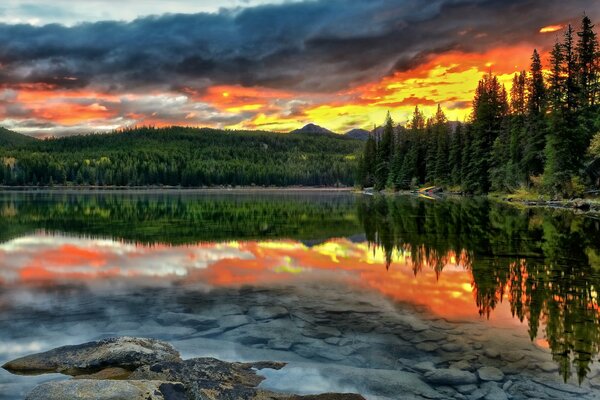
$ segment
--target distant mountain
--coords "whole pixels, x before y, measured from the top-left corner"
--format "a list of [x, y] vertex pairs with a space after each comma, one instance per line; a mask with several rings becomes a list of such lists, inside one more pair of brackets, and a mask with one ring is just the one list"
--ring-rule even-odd
[[353, 129], [345, 133], [345, 136], [349, 138], [361, 140], [367, 140], [369, 136], [370, 132], [368, 130], [360, 129]]
[[335, 133], [327, 129], [312, 123], [310, 123], [299, 129], [294, 130], [289, 133], [294, 134], [300, 134], [321, 135], [335, 135]]
[[0, 127], [0, 147], [14, 147], [24, 145], [36, 141], [36, 139], [32, 137], [20, 134], [16, 132]]

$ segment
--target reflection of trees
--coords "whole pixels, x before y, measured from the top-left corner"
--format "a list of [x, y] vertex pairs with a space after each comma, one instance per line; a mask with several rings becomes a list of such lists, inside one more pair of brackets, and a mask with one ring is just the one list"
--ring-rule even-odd
[[595, 220], [568, 211], [550, 210], [524, 210], [493, 204], [483, 199], [466, 199], [432, 202], [410, 197], [390, 198], [379, 197], [361, 201], [358, 206], [358, 213], [370, 244], [384, 249], [389, 269], [396, 251], [409, 252], [414, 274], [423, 268], [433, 268], [438, 274], [450, 263], [458, 264], [472, 272], [475, 301], [482, 315], [488, 316], [503, 299], [508, 299], [513, 315], [522, 321], [527, 320], [531, 339], [538, 338], [541, 325], [561, 374], [565, 380], [574, 372], [582, 380], [589, 370], [589, 364], [600, 351], [600, 325], [597, 294], [600, 283], [600, 224]]
[[38, 229], [96, 237], [106, 237], [148, 244], [160, 243], [173, 245], [209, 241], [241, 240], [267, 238], [288, 238], [300, 240], [312, 240], [355, 235], [362, 230], [356, 216], [352, 196], [329, 194], [325, 195], [292, 193], [279, 195], [240, 195], [232, 196], [215, 194], [205, 195], [177, 194], [155, 195], [100, 194], [96, 195], [65, 195], [61, 194], [41, 195], [12, 193], [0, 195], [0, 242], [31, 233]]

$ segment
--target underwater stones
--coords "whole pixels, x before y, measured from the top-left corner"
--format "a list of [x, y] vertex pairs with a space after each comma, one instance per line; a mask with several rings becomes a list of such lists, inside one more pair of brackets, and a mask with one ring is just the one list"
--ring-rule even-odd
[[424, 361], [416, 364], [412, 366], [414, 369], [420, 372], [424, 372], [431, 371], [436, 369], [434, 364], [430, 361]]
[[477, 373], [479, 377], [482, 381], [502, 381], [504, 378], [504, 373], [500, 369], [493, 367], [489, 366], [485, 366], [478, 369]]
[[253, 306], [249, 308], [247, 315], [257, 320], [263, 320], [280, 318], [289, 315], [289, 313], [287, 309], [281, 306]]
[[315, 326], [311, 326], [302, 330], [302, 335], [313, 338], [321, 339], [325, 339], [331, 337], [338, 337], [342, 334], [337, 328], [319, 325]]
[[454, 386], [459, 385], [472, 384], [478, 381], [476, 375], [470, 372], [456, 369], [436, 369], [431, 371], [425, 372], [424, 377], [427, 382], [437, 385], [449, 385]]
[[472, 371], [473, 369], [473, 367], [471, 363], [466, 360], [462, 360], [451, 363], [448, 368], [452, 368], [462, 370], [468, 370]]
[[70, 375], [76, 375], [96, 372], [109, 367], [117, 367], [132, 370], [140, 366], [163, 361], [173, 361], [180, 360], [179, 353], [168, 343], [153, 339], [126, 337], [117, 337], [71, 346], [64, 346], [48, 351], [19, 358], [6, 363], [3, 368], [13, 373], [26, 374], [32, 374], [50, 372], [58, 372]]
[[171, 326], [172, 325], [181, 325], [194, 327], [197, 330], [205, 330], [215, 328], [220, 325], [215, 318], [209, 318], [197, 315], [183, 313], [169, 312], [164, 312], [159, 315], [156, 319], [156, 321], [163, 325]]
[[420, 343], [415, 346], [416, 349], [427, 352], [432, 352], [438, 349], [439, 347], [440, 346], [436, 343], [432, 342], [422, 342], [424, 343]]
[[33, 389], [27, 396], [25, 400], [80, 400], [84, 399], [105, 400], [186, 400], [185, 390], [184, 386], [180, 383], [157, 381], [135, 381], [113, 380], [68, 380], [64, 381], [55, 381], [42, 384]]
[[253, 319], [245, 315], [227, 315], [219, 318], [218, 323], [219, 327], [223, 330], [233, 329], [253, 322], [255, 321]]
[[485, 382], [481, 386], [487, 393], [484, 398], [486, 400], [508, 400], [508, 397], [504, 391], [499, 387], [497, 383], [493, 382]]
[[498, 350], [491, 348], [486, 348], [484, 351], [484, 355], [489, 358], [495, 359], [500, 357], [500, 353]]
[[554, 372], [558, 371], [558, 365], [554, 362], [546, 361], [548, 362], [543, 362], [537, 365], [538, 368], [545, 372]]

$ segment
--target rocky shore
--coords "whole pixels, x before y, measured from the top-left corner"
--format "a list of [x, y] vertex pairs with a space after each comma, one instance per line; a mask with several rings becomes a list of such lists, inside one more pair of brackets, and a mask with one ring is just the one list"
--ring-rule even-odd
[[[347, 285], [304, 283], [292, 285], [232, 288], [204, 291], [192, 286], [180, 286], [153, 291], [147, 288], [129, 291], [126, 296], [95, 294], [87, 290], [79, 297], [70, 291], [70, 303], [57, 307], [23, 310], [24, 317], [13, 320], [10, 330], [14, 344], [25, 331], [30, 336], [43, 329], [48, 345], [41, 350], [64, 344], [65, 337], [80, 337], [99, 338], [96, 342], [60, 348], [10, 361], [4, 367], [15, 373], [36, 374], [50, 372], [71, 375], [74, 380], [50, 374], [45, 382], [32, 377], [21, 377], [11, 385], [28, 385], [31, 379], [42, 384], [30, 391], [28, 399], [121, 399], [113, 393], [127, 393], [126, 399], [362, 399], [377, 400], [416, 399], [498, 400], [509, 399], [600, 399], [600, 369], [596, 363], [591, 364], [586, 379], [579, 385], [575, 377], [565, 384], [550, 350], [531, 341], [526, 328], [513, 319], [494, 325], [484, 319], [447, 318], [434, 314], [424, 306], [394, 302], [376, 293]], [[110, 338], [118, 335], [147, 336], [161, 339]], [[110, 393], [100, 398], [98, 393]]]
[[287, 400], [359, 400], [364, 398], [357, 394], [340, 394], [332, 393], [304, 396], [272, 392], [257, 388], [264, 378], [256, 374], [256, 370], [283, 368], [286, 364], [275, 362], [237, 363], [226, 362], [211, 358], [181, 359], [176, 349], [168, 343], [153, 339], [126, 337], [118, 337], [77, 345], [60, 347], [46, 352], [26, 356], [6, 363], [3, 368], [15, 374], [40, 374], [54, 372], [71, 375], [73, 379], [47, 382], [36, 387], [27, 395], [26, 400], [186, 400], [247, 399], [266, 400], [270, 399]]

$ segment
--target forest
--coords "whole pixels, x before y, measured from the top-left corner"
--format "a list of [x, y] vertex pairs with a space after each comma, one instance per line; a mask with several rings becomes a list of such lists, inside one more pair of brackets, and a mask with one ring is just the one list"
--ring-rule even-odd
[[42, 186], [65, 185], [102, 186], [173, 186], [192, 187], [215, 186], [350, 186], [354, 184], [357, 159], [364, 142], [336, 135], [297, 135], [252, 131], [229, 131], [180, 127], [158, 128], [148, 127], [122, 130], [118, 132], [38, 140], [4, 130], [0, 135], [0, 184], [7, 186]]
[[462, 123], [449, 122], [440, 105], [435, 116], [426, 118], [417, 106], [408, 126], [396, 126], [389, 114], [384, 126], [370, 135], [359, 163], [358, 174], [361, 186], [395, 190], [413, 189], [423, 185], [435, 185], [454, 191], [475, 194], [495, 192], [508, 193], [524, 191], [560, 198], [580, 196], [587, 190], [598, 188], [600, 173], [600, 60], [597, 36], [590, 18], [584, 15], [578, 30], [569, 25], [552, 49], [546, 66], [537, 50], [533, 51], [529, 71], [516, 72], [509, 91], [500, 83], [498, 77], [491, 71], [481, 79], [475, 91], [470, 119]]

